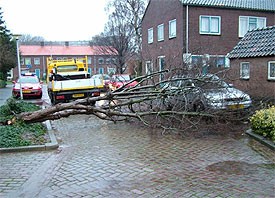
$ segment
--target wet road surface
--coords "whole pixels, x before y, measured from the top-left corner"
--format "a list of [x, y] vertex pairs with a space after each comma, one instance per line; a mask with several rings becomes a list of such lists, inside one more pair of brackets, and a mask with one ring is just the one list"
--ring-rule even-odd
[[0, 197], [22, 197], [26, 198], [37, 197], [41, 198], [66, 197], [72, 198], [83, 197], [186, 197], [274, 197], [275, 186], [274, 165], [275, 157], [274, 152], [244, 135], [239, 138], [217, 135], [199, 136], [195, 138], [189, 137], [182, 138], [178, 136], [168, 134], [162, 135], [145, 127], [138, 127], [132, 123], [120, 123], [116, 124], [100, 120], [93, 116], [78, 115], [52, 122], [55, 133], [60, 141], [60, 148], [53, 151], [14, 153], [0, 154]]

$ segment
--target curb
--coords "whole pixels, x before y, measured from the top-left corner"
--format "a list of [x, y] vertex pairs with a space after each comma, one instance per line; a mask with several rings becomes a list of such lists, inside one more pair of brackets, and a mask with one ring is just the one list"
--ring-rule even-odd
[[273, 141], [268, 140], [262, 136], [259, 135], [255, 133], [250, 129], [246, 131], [246, 135], [247, 134], [264, 145], [268, 147], [272, 150], [274, 151], [275, 149], [275, 143], [271, 142]]
[[45, 151], [50, 150], [57, 149], [59, 146], [58, 142], [54, 134], [54, 132], [51, 125], [50, 121], [46, 120], [48, 121], [43, 122], [46, 124], [48, 134], [51, 142], [50, 143], [46, 143], [43, 145], [34, 145], [28, 146], [16, 147], [4, 148], [0, 148], [0, 153], [17, 152], [35, 151]]

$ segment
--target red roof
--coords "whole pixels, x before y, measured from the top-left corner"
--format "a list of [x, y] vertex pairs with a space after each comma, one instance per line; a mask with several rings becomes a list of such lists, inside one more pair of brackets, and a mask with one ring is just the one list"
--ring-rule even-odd
[[65, 55], [63, 56], [70, 55], [111, 55], [115, 53], [109, 47], [105, 47], [91, 46], [93, 47], [87, 46], [49, 46], [29, 45], [21, 45], [20, 47], [20, 51], [22, 55], [27, 56], [27, 55], [34, 56], [40, 56], [47, 55], [45, 56], [56, 55]]

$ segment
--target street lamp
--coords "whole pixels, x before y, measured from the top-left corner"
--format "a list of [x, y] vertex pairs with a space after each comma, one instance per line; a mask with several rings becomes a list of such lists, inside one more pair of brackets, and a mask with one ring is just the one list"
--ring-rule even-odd
[[20, 88], [20, 99], [23, 100], [22, 84], [21, 83], [21, 66], [20, 62], [19, 47], [19, 39], [21, 35], [20, 34], [16, 34], [14, 35], [13, 35], [16, 40], [17, 53], [18, 69], [18, 77]]

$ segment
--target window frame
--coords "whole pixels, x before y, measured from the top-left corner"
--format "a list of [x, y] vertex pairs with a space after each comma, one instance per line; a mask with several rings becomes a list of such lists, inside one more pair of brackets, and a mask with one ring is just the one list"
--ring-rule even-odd
[[[221, 35], [221, 16], [200, 15], [199, 28], [199, 30], [200, 34], [209, 35]], [[203, 18], [207, 18], [208, 20], [209, 31], [203, 31], [202, 28], [202, 24], [203, 24], [202, 20]], [[214, 19], [218, 19], [218, 32], [215, 32], [211, 30], [212, 24], [212, 20]]]
[[98, 64], [100, 65], [104, 64], [104, 58], [100, 57], [98, 59]]
[[[267, 19], [266, 17], [248, 16], [239, 16], [239, 20], [238, 33], [239, 38], [245, 37], [243, 36], [249, 31], [250, 31], [249, 25], [251, 24], [250, 21], [252, 19], [256, 19], [256, 26], [258, 26], [254, 29], [261, 28], [262, 28], [266, 27], [266, 23]], [[242, 21], [246, 22], [246, 26], [244, 31], [241, 23], [241, 21], [244, 22]], [[260, 27], [259, 24], [259, 20], [262, 19], [263, 21], [263, 27]]]
[[153, 39], [154, 41], [153, 36], [153, 27], [152, 27], [148, 29], [148, 44], [149, 44], [153, 43]]
[[92, 57], [89, 57], [87, 58], [88, 64], [92, 64]]
[[147, 75], [153, 73], [154, 69], [153, 71], [153, 62], [151, 61], [146, 61], [145, 64], [145, 71]]
[[161, 24], [157, 26], [158, 39], [159, 43], [160, 41], [164, 41], [164, 24]]
[[[165, 69], [165, 64], [166, 66], [165, 61], [165, 56], [158, 56], [158, 60], [157, 58], [158, 62], [158, 66], [159, 72], [166, 70]], [[160, 81], [164, 80], [164, 75], [162, 72], [159, 76], [159, 81], [162, 82]]]
[[[240, 79], [246, 80], [250, 79], [250, 63], [248, 62], [241, 62], [240, 65]], [[242, 75], [244, 74], [243, 70], [243, 66], [246, 64], [248, 65], [248, 75], [246, 76]]]
[[[174, 20], [170, 20], [169, 23], [169, 39], [176, 38], [177, 34], [177, 26], [176, 19], [172, 19]], [[172, 25], [175, 24], [174, 28], [176, 29], [172, 32]]]
[[[273, 75], [271, 78], [271, 72], [270, 74], [271, 70], [271, 64], [274, 64], [274, 68], [275, 67], [275, 60], [273, 61], [268, 61], [268, 80], [275, 80], [275, 73], [273, 78]], [[275, 69], [274, 69], [274, 70], [275, 70]]]
[[98, 70], [99, 75], [100, 74], [104, 74], [104, 68], [103, 67], [99, 67]]
[[41, 58], [38, 57], [34, 58], [34, 65], [40, 65], [40, 59]]

